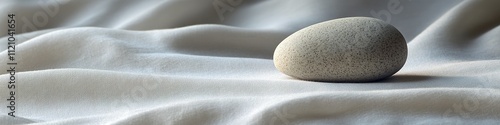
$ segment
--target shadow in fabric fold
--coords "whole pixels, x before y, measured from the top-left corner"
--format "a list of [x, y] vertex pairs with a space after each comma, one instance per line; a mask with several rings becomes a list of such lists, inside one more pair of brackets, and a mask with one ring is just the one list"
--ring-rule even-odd
[[377, 83], [381, 82], [388, 83], [397, 83], [410, 82], [414, 82], [429, 81], [434, 79], [438, 79], [441, 77], [436, 76], [418, 75], [393, 75], [393, 76], [380, 80], [376, 81]]
[[[445, 76], [438, 76], [420, 75], [393, 75], [393, 76], [386, 78], [370, 82], [354, 82], [354, 84], [362, 84], [379, 83], [409, 83], [420, 82], [431, 81], [445, 78]], [[338, 82], [320, 81], [309, 81], [311, 82], [315, 82], [328, 83], [341, 84], [346, 82]], [[287, 79], [292, 80], [301, 80], [292, 77], [288, 77]]]
[[[174, 39], [170, 39], [169, 44], [167, 44], [167, 48], [180, 53], [196, 55], [208, 56], [231, 57], [257, 58], [266, 59], [272, 59], [273, 54], [276, 47], [282, 40], [289, 35], [274, 31], [262, 30], [257, 30], [238, 28], [219, 25], [202, 25], [204, 26], [190, 27], [179, 29]], [[168, 37], [164, 38], [168, 40]], [[172, 35], [171, 38], [174, 38]]]

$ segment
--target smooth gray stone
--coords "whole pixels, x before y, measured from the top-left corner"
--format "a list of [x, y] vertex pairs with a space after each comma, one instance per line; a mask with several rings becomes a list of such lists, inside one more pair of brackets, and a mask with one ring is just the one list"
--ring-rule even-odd
[[402, 34], [393, 26], [378, 19], [366, 17], [347, 17], [318, 23], [302, 29], [294, 33], [282, 41], [277, 47], [274, 53], [274, 63], [276, 68], [283, 73], [298, 79], [314, 81], [341, 82], [367, 82], [379, 80], [390, 76], [394, 74], [402, 68], [406, 61], [407, 55], [407, 44]]

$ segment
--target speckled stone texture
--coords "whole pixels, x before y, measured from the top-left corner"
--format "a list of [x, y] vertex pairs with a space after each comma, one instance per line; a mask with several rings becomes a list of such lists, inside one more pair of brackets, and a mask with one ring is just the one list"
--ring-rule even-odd
[[314, 81], [339, 82], [367, 82], [379, 80], [390, 76], [394, 74], [402, 68], [406, 61], [407, 55], [407, 45], [405, 40], [401, 33], [393, 26], [378, 19], [366, 17], [347, 17], [328, 21], [309, 26], [294, 33], [281, 42], [277, 47], [274, 53], [274, 63], [277, 69], [283, 73], [298, 79]]

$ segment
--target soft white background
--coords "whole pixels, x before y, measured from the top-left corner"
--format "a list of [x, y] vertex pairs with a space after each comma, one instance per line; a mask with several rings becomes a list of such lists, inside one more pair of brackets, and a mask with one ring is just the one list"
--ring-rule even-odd
[[[0, 33], [2, 37], [0, 45], [4, 51], [0, 52], [0, 100], [0, 124], [175, 124], [184, 125], [207, 124], [239, 125], [318, 124], [500, 124], [500, 32], [500, 0], [471, 0], [467, 1], [453, 0], [243, 0], [241, 4], [231, 6], [224, 0], [220, 0], [234, 10], [222, 13], [223, 21], [212, 4], [217, 0], [155, 0], [145, 1], [133, 0], [73, 1], [63, 0], [29, 1], [2, 0], [0, 7]], [[286, 37], [297, 30], [319, 22], [350, 16], [361, 16], [376, 17], [392, 24], [400, 30], [408, 41], [409, 57], [403, 69], [392, 77], [375, 83], [331, 83], [302, 81], [288, 77], [275, 69], [272, 60], [274, 48]], [[7, 13], [16, 13], [17, 35], [16, 118], [7, 115], [8, 83], [6, 46]], [[390, 18], [373, 14], [386, 11]]]

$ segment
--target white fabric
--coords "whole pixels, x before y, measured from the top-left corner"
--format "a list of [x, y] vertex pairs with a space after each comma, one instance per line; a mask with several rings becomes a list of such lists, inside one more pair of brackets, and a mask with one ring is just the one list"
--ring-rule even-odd
[[[270, 0], [171, 0], [160, 1], [118, 0], [85, 1], [81, 0], [17, 1], [1, 1], [0, 29], [2, 34], [0, 60], [0, 99], [0, 124], [167, 124], [186, 125], [209, 124], [234, 125], [279, 125], [364, 124], [500, 124], [500, 41], [500, 0], [472, 0], [468, 1], [448, 0]], [[364, 16], [381, 18], [401, 30], [408, 42], [409, 54], [407, 62], [401, 71], [388, 79], [373, 83], [332, 83], [301, 81], [288, 77], [275, 69], [271, 58], [275, 47], [286, 37], [297, 30], [315, 23], [348, 16]], [[16, 117], [8, 116], [9, 90], [7, 86], [10, 76], [7, 55], [7, 12], [16, 14], [17, 35], [16, 60]]]

